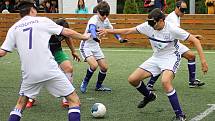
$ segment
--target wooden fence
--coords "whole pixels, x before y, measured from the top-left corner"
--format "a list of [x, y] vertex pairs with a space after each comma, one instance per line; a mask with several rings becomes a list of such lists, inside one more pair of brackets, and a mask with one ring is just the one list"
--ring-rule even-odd
[[[193, 34], [199, 34], [204, 35], [205, 39], [201, 41], [202, 44], [205, 49], [215, 49], [215, 15], [201, 14], [197, 14], [195, 15], [185, 15], [181, 20], [181, 27], [190, 32]], [[109, 35], [105, 37], [102, 38], [102, 41], [101, 46], [104, 47], [150, 47], [149, 41], [145, 35], [137, 34], [133, 34], [129, 35], [122, 35], [123, 38], [128, 38], [130, 42], [121, 44], [112, 36], [114, 35]], [[134, 27], [139, 24], [143, 23], [146, 19], [148, 15], [142, 14], [113, 14], [109, 16], [109, 18], [114, 28], [127, 28]], [[65, 18], [69, 23], [71, 28], [79, 32], [83, 33], [85, 30], [87, 22], [92, 15], [93, 14], [46, 14], [42, 13], [44, 14], [40, 14], [37, 16], [44, 16], [48, 17], [52, 19]], [[12, 14], [0, 14], [0, 44], [5, 38], [6, 34], [8, 30], [16, 21], [20, 19], [19, 14], [14, 14], [10, 13]], [[79, 45], [79, 40], [74, 40], [75, 42], [75, 46], [78, 47]], [[183, 43], [189, 47], [193, 47], [190, 44], [185, 42], [186, 43]]]

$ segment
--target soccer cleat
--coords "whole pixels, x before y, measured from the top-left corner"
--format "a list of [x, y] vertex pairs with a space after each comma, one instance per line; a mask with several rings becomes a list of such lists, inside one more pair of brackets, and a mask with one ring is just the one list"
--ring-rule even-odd
[[69, 107], [69, 103], [67, 102], [62, 101], [61, 104], [62, 107], [64, 108], [68, 108]]
[[153, 87], [153, 85], [149, 84], [145, 87], [150, 91], [156, 91]]
[[85, 93], [87, 89], [88, 82], [84, 81], [82, 81], [82, 83], [80, 87], [80, 91], [83, 93]]
[[111, 89], [107, 87], [102, 86], [98, 88], [96, 86], [95, 91], [113, 91]]
[[140, 102], [137, 107], [138, 108], [143, 108], [150, 102], [156, 100], [156, 96], [157, 97], [154, 93], [151, 92], [149, 96], [147, 97], [143, 97], [145, 98], [141, 101]]
[[30, 99], [30, 97], [26, 105], [26, 108], [32, 108], [33, 105], [35, 101], [35, 99]]
[[171, 121], [186, 121], [186, 116], [184, 115], [180, 115], [173, 117], [173, 120]]
[[200, 81], [201, 80], [196, 79], [195, 81], [191, 82], [189, 82], [189, 87], [192, 88], [199, 87], [205, 85], [205, 83]]

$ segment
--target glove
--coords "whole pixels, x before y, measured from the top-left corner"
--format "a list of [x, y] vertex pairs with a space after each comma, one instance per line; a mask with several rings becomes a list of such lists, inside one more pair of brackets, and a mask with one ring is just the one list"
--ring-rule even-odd
[[120, 39], [120, 41], [119, 39], [120, 43], [127, 43], [129, 41], [126, 39]]
[[101, 40], [98, 38], [93, 38], [93, 40], [99, 43], [101, 43]]

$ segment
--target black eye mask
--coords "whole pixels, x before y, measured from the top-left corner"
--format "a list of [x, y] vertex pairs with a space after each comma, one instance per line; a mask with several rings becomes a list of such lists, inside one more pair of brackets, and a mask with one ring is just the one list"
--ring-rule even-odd
[[188, 8], [179, 8], [179, 9], [182, 13], [186, 13], [187, 9]]
[[99, 14], [102, 16], [106, 16], [104, 15], [109, 16], [109, 11], [105, 11], [99, 10]]
[[156, 25], [156, 21], [153, 19], [148, 19], [147, 22], [148, 20], [148, 25], [151, 25], [149, 26], [154, 27]]

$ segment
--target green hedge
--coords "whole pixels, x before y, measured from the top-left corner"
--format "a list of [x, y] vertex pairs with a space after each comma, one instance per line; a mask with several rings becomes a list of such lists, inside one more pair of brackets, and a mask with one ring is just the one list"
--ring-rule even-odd
[[[125, 4], [119, 4], [122, 2], [118, 2], [118, 8], [124, 8], [123, 13], [128, 14], [145, 14], [147, 13], [145, 8], [143, 6], [144, 2], [143, 1], [145, 0], [125, 0]], [[207, 9], [204, 3], [206, 1], [204, 0], [195, 0], [196, 2], [195, 8], [196, 10], [196, 14], [202, 14], [207, 13]], [[165, 12], [165, 13], [169, 13], [173, 11], [175, 7], [175, 0], [166, 0], [167, 4], [167, 8]], [[189, 7], [189, 0], [185, 0], [188, 5], [188, 9]], [[119, 5], [124, 5], [124, 7], [123, 7]], [[188, 11], [189, 13], [189, 10]]]

